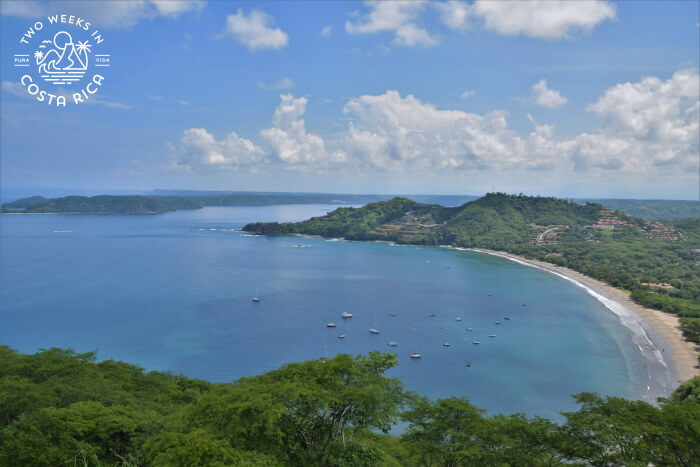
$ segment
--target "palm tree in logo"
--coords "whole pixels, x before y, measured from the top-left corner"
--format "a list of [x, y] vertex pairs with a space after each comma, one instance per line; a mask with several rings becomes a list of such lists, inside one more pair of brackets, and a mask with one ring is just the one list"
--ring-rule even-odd
[[78, 40], [76, 49], [77, 47], [78, 52], [86, 54], [91, 51], [91, 45], [87, 42], [89, 41], [85, 41], [83, 42], [79, 41]]
[[44, 55], [42, 51], [35, 51], [34, 56], [38, 64], [39, 63], [40, 63]]

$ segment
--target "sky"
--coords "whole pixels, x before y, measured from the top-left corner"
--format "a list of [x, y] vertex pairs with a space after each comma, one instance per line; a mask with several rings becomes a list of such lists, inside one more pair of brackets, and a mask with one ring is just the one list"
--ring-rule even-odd
[[[0, 1], [0, 189], [44, 187], [99, 190], [196, 189], [368, 193], [478, 194], [491, 191], [572, 197], [700, 199], [700, 1], [436, 1], [426, 2], [262, 1]], [[39, 39], [50, 39], [55, 28], [46, 18], [57, 13], [84, 18], [104, 39], [90, 53], [110, 54], [110, 67], [92, 68], [74, 87], [83, 88], [96, 69], [105, 76], [97, 92], [84, 102], [59, 107], [38, 101], [20, 81], [27, 68], [14, 66], [14, 54], [35, 52]], [[48, 24], [26, 45], [19, 41], [36, 20]], [[85, 32], [69, 24], [77, 37]], [[42, 89], [51, 85], [36, 78]]]

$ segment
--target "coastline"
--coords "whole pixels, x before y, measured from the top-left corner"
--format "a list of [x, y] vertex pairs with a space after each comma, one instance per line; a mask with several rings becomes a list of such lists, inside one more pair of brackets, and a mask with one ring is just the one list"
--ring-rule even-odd
[[645, 398], [653, 402], [658, 397], [667, 397], [680, 383], [700, 374], [697, 365], [697, 344], [684, 340], [679, 325], [679, 319], [674, 315], [642, 306], [631, 300], [627, 292], [573, 270], [542, 261], [530, 259], [504, 252], [475, 248], [451, 248], [496, 256], [555, 274], [583, 288], [619, 317], [622, 324], [629, 328], [634, 334], [634, 339], [646, 361], [650, 379]]
[[[441, 245], [437, 247], [491, 255], [539, 269], [558, 276], [585, 290], [618, 317], [622, 325], [629, 329], [633, 335], [633, 339], [645, 361], [649, 380], [645, 391], [640, 391], [640, 397], [647, 402], [655, 404], [658, 397], [667, 397], [683, 382], [700, 375], [698, 360], [700, 346], [684, 339], [677, 316], [637, 304], [629, 296], [629, 292], [614, 287], [606, 283], [580, 273], [574, 270], [538, 260], [530, 259], [505, 252], [478, 248], [466, 248], [449, 245]], [[290, 234], [294, 236], [340, 241], [349, 241], [343, 238], [333, 238], [303, 234]], [[391, 241], [375, 240], [369, 242], [400, 245]]]

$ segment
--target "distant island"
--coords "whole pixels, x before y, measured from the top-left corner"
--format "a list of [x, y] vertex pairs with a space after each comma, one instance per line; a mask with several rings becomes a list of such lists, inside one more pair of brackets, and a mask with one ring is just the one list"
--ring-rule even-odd
[[700, 217], [661, 222], [642, 219], [609, 209], [598, 203], [580, 203], [553, 198], [491, 193], [479, 199], [456, 207], [418, 203], [405, 197], [369, 204], [361, 208], [340, 208], [326, 215], [295, 223], [250, 223], [242, 229], [247, 232], [270, 235], [300, 234], [368, 241], [387, 241], [404, 244], [446, 246], [497, 250], [566, 267], [630, 292], [633, 300], [642, 305], [680, 315], [684, 337], [693, 342], [700, 342]]
[[130, 195], [102, 195], [93, 197], [79, 196], [70, 196], [58, 198], [45, 198], [41, 196], [36, 196], [20, 199], [13, 202], [2, 204], [2, 213], [95, 213], [128, 214], [162, 213], [172, 211], [188, 209], [198, 209], [203, 206], [196, 201], [185, 197], [161, 197]]

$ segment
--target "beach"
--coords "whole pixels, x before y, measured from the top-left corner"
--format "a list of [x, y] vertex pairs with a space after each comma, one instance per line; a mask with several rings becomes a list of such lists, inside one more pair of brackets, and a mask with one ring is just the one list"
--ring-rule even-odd
[[[630, 299], [629, 292], [617, 288], [568, 268], [503, 252], [476, 248], [458, 248], [463, 250], [489, 254], [548, 271], [566, 279], [584, 288], [620, 317], [621, 322], [633, 331], [640, 350], [647, 360], [650, 380], [644, 399], [653, 399], [666, 396], [682, 382], [700, 374], [698, 367], [698, 345], [683, 339], [678, 317], [671, 314], [639, 305]], [[644, 333], [638, 331], [635, 320], [641, 328]]]

